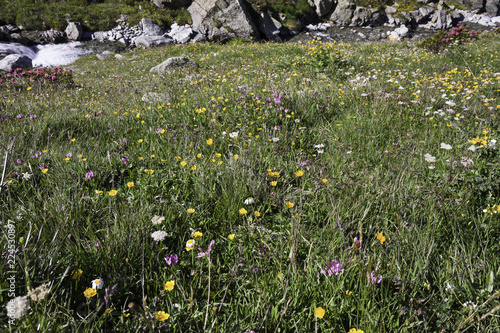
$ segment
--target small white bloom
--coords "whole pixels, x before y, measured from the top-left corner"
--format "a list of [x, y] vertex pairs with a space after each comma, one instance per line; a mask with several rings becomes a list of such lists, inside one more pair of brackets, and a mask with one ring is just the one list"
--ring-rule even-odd
[[27, 180], [31, 178], [32, 175], [28, 173], [23, 173], [22, 176], [23, 174], [23, 179]]
[[151, 237], [156, 241], [163, 241], [167, 236], [168, 235], [167, 232], [160, 230], [161, 231], [156, 231], [151, 234]]
[[452, 290], [454, 290], [455, 287], [449, 283], [447, 283], [445, 287], [446, 292], [447, 291]]
[[314, 148], [319, 149], [324, 148], [324, 144], [317, 144], [319, 145], [314, 145]]
[[435, 166], [434, 165], [430, 165], [428, 168], [432, 170], [433, 169], [435, 169]]
[[249, 205], [255, 203], [254, 199], [251, 197], [249, 198], [247, 198], [244, 202], [245, 205]]
[[353, 152], [351, 151], [347, 151], [346, 154], [351, 154]]
[[474, 163], [472, 159], [464, 157], [462, 157], [461, 162], [462, 165], [466, 167], [472, 167]]
[[441, 142], [440, 148], [447, 150], [451, 150], [452, 148], [452, 146], [448, 144], [442, 143]]
[[468, 150], [473, 151], [473, 152], [477, 150], [477, 147], [474, 145], [473, 145], [469, 147]]
[[319, 149], [318, 148], [317, 153], [320, 154], [324, 153], [324, 150], [323, 149]]
[[161, 216], [159, 216], [155, 215], [152, 219], [151, 221], [153, 225], [158, 225], [162, 223], [165, 219], [165, 217]]
[[19, 319], [25, 315], [28, 311], [30, 308], [29, 301], [27, 296], [20, 296], [10, 300], [6, 306], [7, 312], [7, 316], [13, 319]]
[[192, 239], [190, 241], [189, 239], [186, 243], [186, 248], [190, 248], [194, 247], [194, 246], [196, 243], [196, 241]]
[[427, 153], [427, 154], [424, 155], [424, 157], [426, 161], [426, 162], [431, 163], [435, 163], [436, 161], [436, 157], [433, 156]]
[[100, 278], [98, 278], [91, 281], [92, 287], [92, 289], [98, 290], [103, 288], [104, 284], [103, 280]]
[[471, 301], [468, 301], [463, 304], [464, 307], [468, 307], [474, 309], [478, 306]]
[[274, 142], [278, 142], [279, 140], [279, 138], [275, 137], [273, 137], [272, 140]]
[[492, 139], [488, 144], [490, 146], [495, 146], [497, 141], [496, 139]]
[[229, 137], [232, 138], [236, 138], [238, 137], [238, 133], [240, 132], [231, 132], [230, 134], [229, 132]]

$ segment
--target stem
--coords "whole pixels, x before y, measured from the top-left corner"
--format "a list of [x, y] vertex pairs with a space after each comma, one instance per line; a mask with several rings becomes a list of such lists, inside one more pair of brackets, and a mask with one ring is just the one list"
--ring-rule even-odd
[[210, 280], [211, 274], [211, 266], [210, 253], [208, 256], [208, 269], [209, 273], [208, 278], [208, 290], [207, 301], [206, 314], [204, 323], [204, 327], [203, 331], [205, 331], [206, 323], [207, 325], [208, 316], [210, 301], [210, 286], [211, 278]]

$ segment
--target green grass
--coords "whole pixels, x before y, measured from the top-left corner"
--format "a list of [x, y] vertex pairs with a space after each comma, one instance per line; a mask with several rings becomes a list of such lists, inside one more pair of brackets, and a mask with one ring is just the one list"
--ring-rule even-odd
[[[412, 43], [346, 44], [195, 44], [130, 52], [124, 61], [112, 58], [100, 62], [93, 54], [75, 62], [72, 79], [37, 85], [24, 80], [0, 82], [0, 153], [2, 166], [6, 155], [5, 184], [0, 191], [0, 219], [2, 223], [2, 272], [16, 271], [12, 295], [7, 272], [0, 279], [2, 304], [47, 282], [51, 290], [41, 301], [28, 300], [31, 308], [10, 330], [22, 332], [45, 331], [106, 331], [129, 332], [149, 331], [278, 332], [348, 332], [353, 328], [367, 332], [496, 332], [499, 328], [499, 215], [482, 212], [500, 204], [498, 153], [500, 98], [498, 37], [483, 34], [478, 41], [441, 54], [429, 54]], [[202, 66], [191, 74], [152, 75], [148, 70], [169, 57], [184, 55]], [[97, 277], [104, 280], [104, 288], [88, 299], [83, 295]], [[143, 102], [143, 95], [150, 92], [169, 94], [168, 102]], [[330, 261], [340, 261], [343, 271], [331, 277], [321, 271]], [[195, 230], [203, 233], [191, 252], [185, 249]], [[198, 245], [206, 251], [211, 240], [215, 240], [211, 254], [197, 259]], [[9, 331], [7, 312], [2, 305], [0, 319], [3, 331]], [[163, 230], [169, 234], [161, 241], [155, 241], [150, 234]], [[179, 264], [168, 266], [164, 257], [178, 254]], [[171, 316], [162, 322], [154, 318], [160, 310]], [[326, 311], [324, 318], [315, 318], [314, 311], [319, 306]], [[174, 280], [176, 286], [170, 291], [164, 289], [165, 282]], [[9, 248], [7, 240], [12, 233], [16, 248]], [[151, 222], [155, 216], [165, 217], [159, 225]], [[477, 151], [469, 150], [474, 138]]]

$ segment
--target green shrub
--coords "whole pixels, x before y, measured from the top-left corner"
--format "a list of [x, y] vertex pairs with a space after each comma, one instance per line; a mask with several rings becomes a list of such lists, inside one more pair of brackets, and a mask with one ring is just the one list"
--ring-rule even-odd
[[430, 37], [421, 42], [420, 47], [421, 47], [431, 52], [437, 53], [463, 43], [475, 41], [478, 37], [477, 33], [473, 30], [469, 30], [468, 27], [459, 24], [449, 32], [442, 30]]

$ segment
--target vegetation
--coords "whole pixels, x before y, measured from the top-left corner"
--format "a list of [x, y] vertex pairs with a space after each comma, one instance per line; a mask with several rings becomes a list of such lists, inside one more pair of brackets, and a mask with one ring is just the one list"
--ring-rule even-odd
[[[267, 332], [495, 332], [499, 331], [500, 213], [499, 123], [500, 99], [498, 33], [433, 54], [413, 43], [348, 44], [312, 42], [308, 44], [193, 44], [124, 53], [125, 60], [110, 58], [100, 62], [94, 55], [81, 58], [70, 69], [46, 69], [61, 76], [53, 80], [30, 80], [37, 72], [12, 75], [0, 83], [0, 154], [1, 168], [0, 205], [2, 264], [0, 283], [0, 325], [3, 332], [144, 332]], [[195, 73], [149, 74], [149, 69], [168, 58], [183, 55], [201, 64]]]

